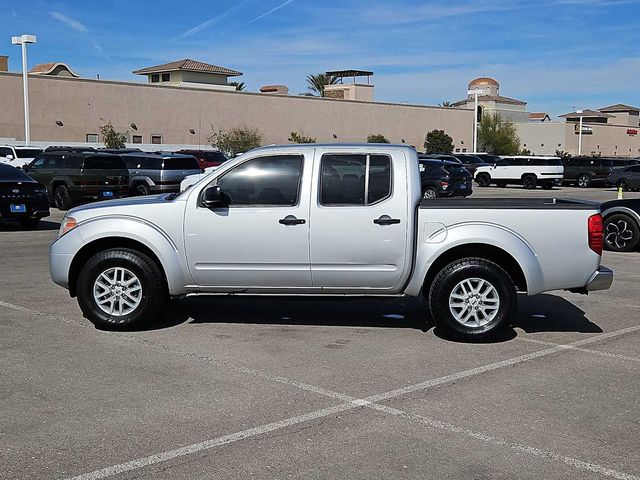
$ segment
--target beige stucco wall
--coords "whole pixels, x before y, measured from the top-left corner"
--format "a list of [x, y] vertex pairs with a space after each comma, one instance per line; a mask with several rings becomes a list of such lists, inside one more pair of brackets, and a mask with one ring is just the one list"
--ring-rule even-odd
[[565, 150], [566, 127], [564, 123], [556, 122], [542, 122], [536, 123], [529, 122], [525, 123], [517, 123], [515, 124], [522, 148], [526, 148], [536, 155], [555, 155], [556, 150]]
[[[638, 127], [632, 127], [625, 125], [585, 124], [592, 128], [593, 134], [582, 134], [582, 155], [599, 154], [606, 156], [640, 157], [640, 135], [630, 135], [626, 132], [630, 129], [638, 130]], [[566, 132], [565, 144], [566, 146], [565, 150], [574, 155], [578, 152], [579, 135], [575, 133], [575, 124], [571, 123], [565, 124]]]
[[[472, 143], [473, 111], [459, 109], [364, 102], [353, 102], [296, 96], [284, 96], [229, 92], [118, 82], [31, 76], [29, 80], [31, 112], [31, 136], [33, 141], [68, 142], [84, 142], [87, 133], [98, 133], [98, 126], [110, 120], [116, 129], [122, 131], [131, 130], [130, 124], [135, 123], [145, 143], [149, 142], [151, 134], [161, 134], [165, 144], [204, 144], [211, 131], [210, 125], [224, 129], [245, 123], [259, 128], [263, 133], [263, 143], [286, 143], [291, 131], [298, 131], [317, 138], [319, 142], [362, 142], [371, 133], [382, 133], [393, 142], [415, 145], [422, 150], [425, 133], [436, 128], [444, 130], [453, 137], [456, 147], [467, 147]], [[3, 114], [0, 118], [0, 137], [23, 139], [22, 87], [20, 74], [0, 73], [0, 103], [3, 107]], [[64, 123], [62, 127], [56, 125], [57, 119]], [[189, 129], [195, 129], [196, 135], [190, 134]]]

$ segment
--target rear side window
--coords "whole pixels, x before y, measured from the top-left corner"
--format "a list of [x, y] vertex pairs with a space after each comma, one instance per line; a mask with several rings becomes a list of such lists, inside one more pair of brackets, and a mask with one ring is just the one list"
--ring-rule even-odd
[[555, 159], [537, 158], [533, 158], [528, 160], [530, 161], [529, 165], [540, 166], [562, 166], [562, 160], [560, 159]]
[[327, 206], [338, 205], [369, 205], [380, 201], [390, 196], [391, 192], [391, 158], [385, 155], [347, 155], [331, 154], [322, 156], [321, 167], [320, 203]]
[[243, 163], [222, 176], [217, 182], [223, 192], [231, 198], [231, 206], [292, 206], [298, 204], [300, 186], [303, 168], [303, 157], [296, 155], [279, 155], [266, 157], [256, 158]]
[[84, 169], [101, 170], [111, 170], [126, 169], [126, 165], [120, 156], [87, 156], [84, 161]]
[[0, 156], [2, 156], [4, 157], [8, 155], [13, 155], [13, 152], [11, 148], [5, 147], [0, 147]]
[[197, 161], [195, 157], [189, 156], [190, 157], [165, 158], [164, 161], [163, 168], [166, 170], [199, 170], [199, 166]]
[[220, 152], [203, 152], [203, 155], [206, 161], [211, 162], [218, 162], [222, 163], [226, 161], [227, 159], [225, 155]]
[[34, 158], [38, 156], [38, 155], [42, 153], [42, 149], [16, 149], [16, 154], [18, 158]]

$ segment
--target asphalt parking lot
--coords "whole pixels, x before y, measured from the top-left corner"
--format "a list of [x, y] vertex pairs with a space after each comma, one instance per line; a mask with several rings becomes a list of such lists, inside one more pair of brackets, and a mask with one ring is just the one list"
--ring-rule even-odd
[[[0, 420], [1, 478], [122, 479], [298, 478], [579, 479], [597, 478], [640, 479], [640, 253], [621, 254], [605, 253], [603, 262], [617, 272], [613, 289], [584, 296], [562, 292], [521, 299], [517, 321], [496, 342], [471, 344], [452, 341], [425, 321], [425, 306], [414, 300], [297, 299], [236, 297], [186, 300], [169, 304], [159, 322], [145, 331], [101, 332], [83, 319], [75, 300], [49, 280], [47, 248], [56, 236], [62, 213], [55, 209], [35, 232], [0, 222], [0, 364]], [[617, 197], [614, 189], [563, 189], [527, 191], [515, 187], [476, 189], [475, 196], [570, 196], [603, 201]]]

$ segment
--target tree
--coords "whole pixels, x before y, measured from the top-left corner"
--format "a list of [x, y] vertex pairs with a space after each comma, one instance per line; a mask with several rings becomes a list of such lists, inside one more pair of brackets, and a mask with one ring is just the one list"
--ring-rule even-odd
[[571, 154], [568, 152], [560, 150], [556, 150], [555, 152], [555, 156], [559, 157], [562, 159], [566, 159], [571, 157]]
[[308, 87], [306, 88], [310, 91], [311, 95], [324, 97], [325, 95], [324, 87], [327, 85], [333, 85], [337, 83], [337, 78], [333, 76], [329, 76], [323, 73], [313, 75], [307, 75], [306, 80]]
[[245, 91], [246, 87], [245, 83], [243, 82], [242, 82], [233, 81], [228, 83], [229, 85], [234, 86], [236, 91]]
[[426, 153], [452, 154], [454, 147], [452, 137], [446, 134], [444, 130], [440, 130], [434, 129], [426, 134], [424, 146]]
[[304, 133], [292, 132], [291, 133], [288, 139], [290, 142], [300, 144], [307, 144], [316, 143], [317, 139], [313, 137], [305, 136]]
[[478, 127], [478, 143], [480, 150], [488, 153], [500, 155], [517, 155], [520, 150], [520, 140], [517, 134], [515, 126], [513, 123], [504, 120], [500, 114], [484, 114]]
[[232, 157], [260, 146], [262, 142], [262, 133], [256, 128], [243, 124], [226, 131], [221, 129], [216, 132], [213, 125], [211, 125], [211, 134], [208, 138], [212, 146], [227, 154]]
[[518, 155], [525, 156], [531, 156], [532, 154], [531, 150], [530, 150], [526, 148], [522, 148], [518, 153]]
[[440, 103], [439, 106], [443, 107], [447, 107], [447, 108], [452, 106], [452, 102], [450, 101], [444, 101]]
[[98, 128], [103, 138], [103, 142], [107, 148], [124, 148], [126, 142], [128, 138], [128, 132], [126, 133], [117, 132], [114, 128], [111, 122], [109, 121]]
[[367, 143], [385, 143], [387, 144], [391, 142], [382, 134], [375, 134], [371, 133], [367, 138]]

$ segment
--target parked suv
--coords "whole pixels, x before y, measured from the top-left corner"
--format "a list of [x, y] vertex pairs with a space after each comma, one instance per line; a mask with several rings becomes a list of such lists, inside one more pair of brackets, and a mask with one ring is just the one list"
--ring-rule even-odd
[[47, 187], [50, 201], [54, 203], [56, 207], [62, 210], [68, 209], [79, 200], [97, 200], [123, 197], [127, 196], [129, 190], [128, 181], [128, 172], [124, 162], [120, 156], [97, 152], [51, 151], [40, 155], [25, 167], [25, 172], [34, 179]]
[[539, 185], [544, 189], [550, 189], [555, 185], [561, 185], [564, 169], [560, 157], [509, 156], [497, 160], [495, 165], [478, 167], [475, 174], [475, 179], [479, 186], [487, 187], [494, 183], [501, 188], [509, 184], [520, 184], [528, 189], [532, 189]]
[[147, 195], [153, 193], [178, 192], [180, 188], [180, 182], [188, 175], [197, 174], [201, 172], [197, 161], [193, 156], [170, 153], [148, 153], [141, 152], [137, 153], [122, 154], [122, 157], [129, 172], [130, 193], [136, 195]]
[[609, 185], [614, 185], [618, 188], [622, 188], [624, 190], [636, 190], [640, 189], [640, 165], [632, 165], [625, 168], [617, 169], [613, 170], [607, 177], [606, 182]]
[[461, 162], [464, 167], [468, 170], [471, 175], [474, 175], [477, 168], [481, 166], [491, 166], [494, 164], [486, 161], [477, 155], [473, 154], [463, 153], [465, 154], [454, 153], [453, 156]]
[[228, 159], [222, 152], [214, 150], [199, 150], [184, 149], [176, 152], [176, 153], [190, 155], [194, 156], [197, 160], [200, 168], [203, 170], [210, 167], [217, 167], [228, 160]]
[[419, 167], [422, 191], [422, 198], [428, 199], [431, 198], [460, 196], [466, 197], [472, 194], [472, 177], [470, 173], [458, 163], [450, 162], [431, 158], [419, 157]]
[[563, 183], [575, 183], [578, 187], [585, 188], [597, 184], [604, 185], [608, 176], [617, 169], [636, 163], [634, 160], [591, 157], [571, 157], [564, 160], [564, 178]]
[[34, 158], [43, 152], [42, 148], [30, 146], [17, 146], [5, 145], [0, 147], [0, 163], [4, 163], [19, 168], [26, 164], [30, 163]]

